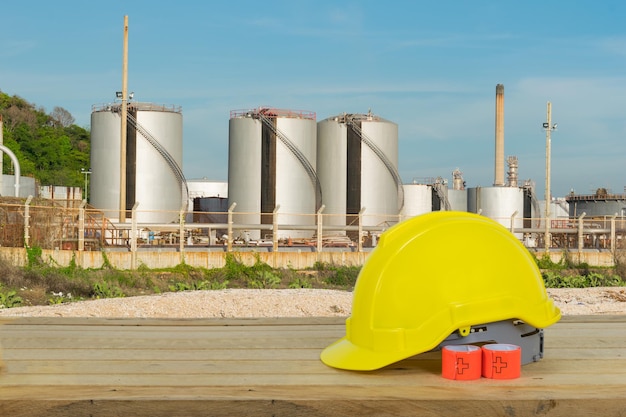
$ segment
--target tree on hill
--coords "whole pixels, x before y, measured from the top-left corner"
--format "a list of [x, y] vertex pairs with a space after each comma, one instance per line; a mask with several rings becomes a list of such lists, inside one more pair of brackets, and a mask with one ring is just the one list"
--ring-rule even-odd
[[[74, 124], [75, 119], [68, 111], [61, 107], [55, 107], [51, 113], [47, 114], [43, 108], [37, 108], [19, 96], [9, 96], [0, 91], [0, 114], [3, 120], [3, 131], [4, 145], [14, 153], [19, 161], [22, 175], [34, 177], [41, 185], [55, 185], [79, 187], [83, 186], [83, 175], [80, 168], [86, 169], [90, 167], [90, 135], [89, 131]], [[9, 157], [5, 154], [3, 158], [3, 174], [14, 174], [14, 167]]]

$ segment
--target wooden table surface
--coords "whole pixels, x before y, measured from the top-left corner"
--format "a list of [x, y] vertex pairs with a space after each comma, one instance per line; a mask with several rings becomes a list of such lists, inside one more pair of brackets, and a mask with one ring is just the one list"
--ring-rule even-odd
[[0, 319], [0, 417], [111, 416], [127, 417], [144, 416], [391, 416], [523, 416], [530, 415], [561, 416], [626, 416], [626, 316], [570, 316], [545, 330], [545, 357], [541, 361], [523, 366], [521, 378], [503, 381], [482, 378], [474, 381], [453, 381], [442, 378], [440, 352], [425, 353], [374, 372], [343, 371], [325, 366], [318, 358], [322, 349], [345, 334], [344, 320], [335, 318], [231, 319], [155, 319], [33, 318]]

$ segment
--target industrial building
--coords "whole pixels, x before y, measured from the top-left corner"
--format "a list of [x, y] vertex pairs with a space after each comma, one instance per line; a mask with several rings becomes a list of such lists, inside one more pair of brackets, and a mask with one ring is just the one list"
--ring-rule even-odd
[[[417, 179], [403, 184], [398, 169], [398, 125], [373, 113], [343, 113], [317, 121], [315, 112], [267, 107], [231, 111], [229, 121], [228, 182], [212, 181], [205, 178], [188, 181], [182, 173], [182, 111], [180, 107], [129, 101], [127, 105], [127, 128], [122, 132], [122, 102], [92, 107], [90, 189], [88, 202], [121, 231], [121, 225], [131, 218], [139, 225], [141, 235], [165, 226], [170, 239], [177, 234], [166, 226], [183, 222], [189, 230], [195, 225], [199, 229], [184, 238], [187, 243], [222, 244], [226, 237], [229, 241], [281, 243], [323, 241], [339, 236], [359, 245], [367, 239], [374, 246], [379, 234], [394, 224], [414, 216], [440, 210], [470, 211], [489, 217], [499, 222], [531, 247], [541, 247], [546, 239], [553, 239], [546, 229], [555, 228], [566, 234], [573, 223], [564, 220], [585, 214], [588, 218], [626, 216], [626, 197], [599, 191], [593, 196], [568, 196], [565, 200], [551, 199], [550, 210], [535, 196], [533, 182], [518, 179], [519, 160], [514, 156], [504, 157], [504, 86], [498, 83], [496, 90], [494, 181], [492, 186], [468, 187], [459, 168], [453, 171], [451, 184], [443, 177]], [[36, 192], [59, 196], [64, 190], [42, 188]], [[550, 212], [550, 225], [543, 218], [544, 212]], [[10, 186], [6, 177], [3, 188]]]

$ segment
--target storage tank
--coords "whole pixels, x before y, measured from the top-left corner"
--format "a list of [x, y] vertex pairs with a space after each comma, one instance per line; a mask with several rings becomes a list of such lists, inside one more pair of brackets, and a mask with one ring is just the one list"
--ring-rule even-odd
[[[214, 245], [228, 232], [226, 227], [223, 226], [227, 224], [228, 218], [227, 212], [228, 210], [228, 199], [224, 197], [197, 197], [193, 199], [193, 217], [189, 221], [203, 226], [201, 231], [197, 239], [201, 241], [206, 238], [207, 245]], [[203, 227], [208, 224], [208, 227]]]
[[432, 186], [424, 184], [403, 184], [404, 194], [404, 206], [401, 213], [403, 221], [411, 217], [431, 212], [433, 203], [432, 198]]
[[189, 198], [192, 199], [202, 197], [228, 197], [228, 183], [225, 181], [216, 181], [205, 178], [199, 178], [197, 179], [188, 179], [187, 181]]
[[229, 124], [229, 166], [228, 171], [229, 205], [236, 203], [233, 223], [252, 226], [245, 232], [250, 239], [265, 238], [258, 229], [254, 231], [253, 224], [273, 224], [273, 213], [277, 208], [279, 229], [277, 238], [311, 238], [315, 233], [316, 212], [321, 200], [321, 190], [315, 169], [316, 151], [316, 117], [314, 112], [260, 107], [252, 110], [235, 110], [231, 112]]
[[448, 199], [450, 206], [450, 210], [455, 211], [468, 211], [468, 206], [467, 201], [468, 203], [467, 190], [465, 189], [448, 189], [447, 194], [448, 192]]
[[[187, 202], [187, 187], [182, 171], [182, 109], [176, 106], [162, 106], [149, 103], [130, 102], [128, 106], [127, 141], [126, 152], [126, 217], [130, 219], [132, 206], [137, 202], [137, 222], [142, 223], [166, 223], [178, 221], [180, 208]], [[114, 221], [119, 220], [120, 203], [121, 107], [119, 103], [93, 107], [91, 117], [91, 156], [90, 203], [95, 207], [104, 211], [106, 216]]]
[[[515, 187], [476, 187], [467, 189], [467, 211], [480, 214], [490, 218], [498, 222], [508, 229], [511, 230], [511, 218], [515, 215], [513, 223], [514, 228], [523, 228], [524, 204], [524, 189]], [[521, 239], [522, 233], [516, 233], [516, 236]]]
[[223, 199], [223, 204], [227, 204], [228, 190], [228, 183], [224, 181], [212, 181], [206, 178], [201, 178], [197, 179], [191, 179], [187, 180], [188, 192], [188, 212], [186, 216], [185, 222], [189, 223], [196, 222], [192, 212], [197, 211], [195, 208], [196, 200], [206, 198], [212, 198]]
[[[398, 221], [400, 212], [404, 204], [404, 192], [398, 170], [398, 125], [370, 113], [364, 114], [343, 114], [328, 118], [318, 123], [318, 150], [317, 169], [321, 184], [325, 214], [332, 214], [336, 224], [355, 224], [358, 213], [364, 208], [363, 226], [391, 225]], [[340, 219], [344, 214], [347, 219]]]
[[453, 180], [452, 183], [453, 184], [452, 189], [448, 189], [447, 192], [448, 201], [450, 206], [450, 210], [455, 211], [468, 211], [467, 202], [467, 191], [465, 187], [466, 182], [463, 177], [463, 174], [458, 167], [452, 173]]
[[568, 210], [569, 216], [574, 218], [578, 217], [584, 212], [587, 218], [604, 217], [611, 217], [616, 214], [621, 217], [626, 216], [626, 194], [615, 194], [609, 193], [606, 189], [602, 188], [597, 190], [595, 194], [585, 195], [578, 195], [571, 193], [565, 197], [565, 201], [569, 204]]

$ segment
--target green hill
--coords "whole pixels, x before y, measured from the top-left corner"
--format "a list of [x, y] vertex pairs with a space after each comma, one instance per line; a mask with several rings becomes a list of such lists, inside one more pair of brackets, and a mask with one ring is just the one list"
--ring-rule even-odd
[[[33, 104], [18, 96], [10, 96], [0, 91], [0, 112], [3, 122], [3, 144], [15, 154], [20, 163], [21, 175], [33, 177], [42, 185], [49, 185], [82, 187], [84, 179], [80, 168], [88, 169], [90, 165], [90, 132], [85, 129], [74, 124], [74, 119], [70, 113], [61, 107], [55, 107], [49, 115], [42, 107], [38, 108]], [[11, 159], [3, 152], [3, 174], [14, 174], [14, 168]]]

